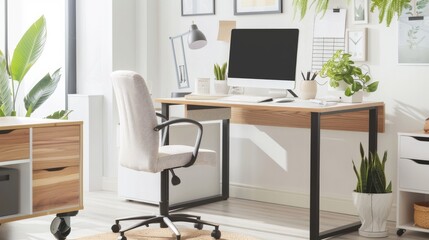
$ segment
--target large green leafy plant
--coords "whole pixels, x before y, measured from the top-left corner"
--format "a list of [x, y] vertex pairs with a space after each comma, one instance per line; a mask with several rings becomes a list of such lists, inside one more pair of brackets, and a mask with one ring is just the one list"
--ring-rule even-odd
[[354, 65], [354, 62], [350, 59], [351, 55], [342, 51], [343, 50], [337, 50], [334, 54], [322, 67], [320, 74], [321, 77], [328, 77], [330, 86], [334, 88], [340, 87], [339, 86], [342, 81], [347, 85], [344, 95], [348, 96], [352, 96], [356, 92], [360, 91], [373, 92], [377, 90], [378, 86], [378, 81], [370, 84], [371, 78], [367, 73], [363, 73], [361, 68]]
[[[402, 10], [408, 6], [411, 0], [371, 0], [371, 12], [374, 12], [377, 8], [379, 11], [379, 22], [381, 23], [386, 20], [386, 25], [389, 26], [392, 20], [395, 15], [400, 16], [402, 12]], [[316, 5], [316, 11], [317, 13], [321, 12], [325, 12], [328, 8], [330, 0], [293, 0], [293, 5], [295, 9], [295, 13], [299, 12], [302, 20], [306, 14], [307, 10], [314, 4]], [[351, 1], [347, 1], [350, 3]]]
[[361, 163], [359, 170], [359, 172], [353, 160], [353, 169], [356, 175], [357, 179], [357, 183], [356, 187], [355, 192], [366, 193], [392, 193], [392, 186], [391, 182], [387, 183], [385, 173], [385, 166], [387, 159], [387, 151], [385, 151], [382, 160], [379, 157], [377, 153], [370, 153], [368, 157], [364, 155], [365, 153], [361, 143], [360, 145]]
[[[0, 116], [16, 116], [16, 109], [18, 93], [22, 83], [27, 73], [40, 57], [43, 51], [45, 45], [47, 33], [46, 26], [46, 18], [42, 16], [32, 24], [19, 41], [14, 51], [10, 64], [8, 60], [0, 50]], [[57, 69], [52, 75], [48, 73], [39, 81], [33, 87], [23, 99], [26, 112], [25, 116], [29, 117], [39, 107], [52, 95], [56, 88], [61, 77], [60, 69]], [[58, 111], [47, 117], [54, 118], [65, 119], [71, 111]]]

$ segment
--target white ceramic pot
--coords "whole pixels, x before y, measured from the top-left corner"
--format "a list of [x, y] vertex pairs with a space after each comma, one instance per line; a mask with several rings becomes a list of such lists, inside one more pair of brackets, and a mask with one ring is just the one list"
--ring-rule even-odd
[[367, 237], [387, 237], [388, 235], [386, 226], [388, 215], [389, 215], [392, 203], [392, 193], [374, 194], [361, 193], [353, 192], [353, 202], [357, 210], [359, 217], [361, 221], [362, 225], [359, 229], [359, 235]]
[[308, 80], [309, 81], [303, 80], [301, 83], [300, 94], [300, 98], [306, 100], [315, 98], [317, 93], [317, 83], [316, 81]]
[[341, 97], [341, 101], [343, 102], [350, 103], [361, 103], [363, 100], [363, 91], [359, 91], [355, 93], [351, 96], [349, 97], [344, 95], [345, 89], [346, 89], [348, 85], [341, 81], [340, 83], [339, 81], [339, 86], [336, 88], [334, 88], [329, 85], [328, 89], [329, 93], [335, 96]]
[[225, 80], [216, 80], [214, 81], [214, 85], [215, 93], [217, 94], [224, 95], [228, 94], [229, 90], [229, 86], [227, 85], [227, 81]]

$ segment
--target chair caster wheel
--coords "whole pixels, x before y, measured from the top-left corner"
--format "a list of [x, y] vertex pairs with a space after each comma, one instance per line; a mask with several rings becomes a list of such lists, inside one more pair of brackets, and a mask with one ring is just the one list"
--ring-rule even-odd
[[194, 229], [195, 228], [199, 230], [202, 230], [204, 225], [201, 223], [195, 223], [194, 225]]
[[404, 229], [398, 229], [397, 232], [397, 236], [401, 236], [407, 231]]
[[117, 240], [127, 240], [126, 236], [118, 236]]
[[212, 237], [216, 239], [220, 239], [221, 237], [221, 232], [217, 229], [216, 229], [212, 231], [211, 236]]
[[50, 228], [51, 232], [57, 240], [65, 240], [70, 233], [71, 232], [71, 228], [65, 219], [60, 217], [55, 217], [52, 222]]
[[112, 225], [111, 229], [113, 233], [118, 233], [120, 231], [121, 227], [121, 226], [119, 223], [117, 224]]

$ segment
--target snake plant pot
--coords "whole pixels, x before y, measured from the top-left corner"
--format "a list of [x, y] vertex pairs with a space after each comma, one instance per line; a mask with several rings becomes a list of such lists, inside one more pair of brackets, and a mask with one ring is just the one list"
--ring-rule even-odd
[[225, 80], [216, 80], [215, 78], [214, 85], [215, 93], [220, 95], [224, 95], [228, 94], [229, 90], [229, 86], [227, 85], [227, 81]]
[[353, 192], [353, 202], [357, 210], [359, 217], [361, 221], [362, 225], [359, 229], [359, 235], [366, 237], [387, 237], [388, 235], [386, 226], [388, 215], [389, 215], [392, 203], [392, 193], [381, 193], [373, 194]]

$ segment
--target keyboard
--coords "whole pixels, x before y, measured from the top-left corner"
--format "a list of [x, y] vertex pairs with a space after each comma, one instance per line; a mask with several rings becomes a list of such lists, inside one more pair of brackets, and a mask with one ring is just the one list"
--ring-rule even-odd
[[249, 103], [253, 103], [268, 102], [274, 100], [270, 97], [266, 96], [259, 96], [241, 95], [233, 95], [225, 97], [224, 97], [217, 100], [225, 101], [242, 102]]

